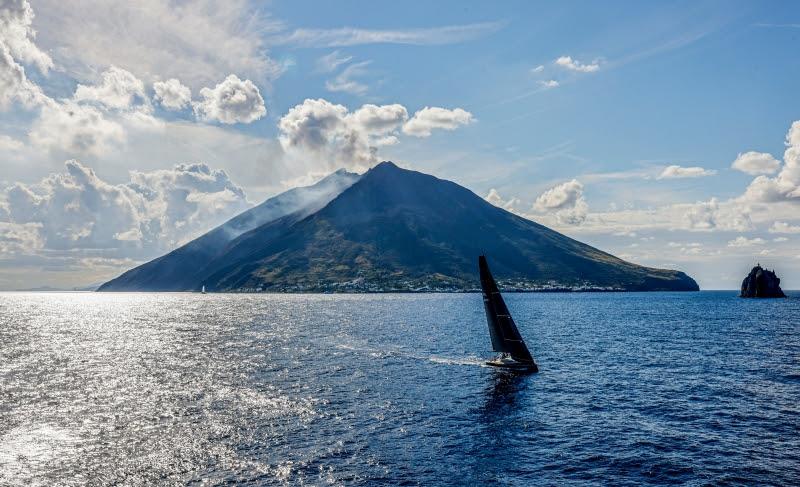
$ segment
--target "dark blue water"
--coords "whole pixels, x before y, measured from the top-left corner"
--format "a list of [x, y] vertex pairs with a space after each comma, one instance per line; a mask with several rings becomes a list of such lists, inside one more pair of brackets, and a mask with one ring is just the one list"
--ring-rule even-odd
[[528, 485], [585, 484], [790, 485], [800, 478], [800, 295], [783, 300], [741, 300], [729, 291], [674, 294], [509, 294], [506, 299], [541, 368], [538, 375], [516, 376], [480, 365], [489, 345], [480, 295], [316, 295], [0, 294], [0, 485], [286, 484], [291, 485]]

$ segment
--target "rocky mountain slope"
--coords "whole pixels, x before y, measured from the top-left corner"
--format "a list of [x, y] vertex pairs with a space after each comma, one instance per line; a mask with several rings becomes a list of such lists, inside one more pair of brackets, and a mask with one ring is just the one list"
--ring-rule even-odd
[[[680, 271], [649, 268], [630, 263], [494, 206], [472, 192], [454, 183], [425, 174], [400, 168], [389, 161], [373, 168], [316, 211], [286, 213], [247, 231], [228, 242], [213, 256], [207, 253], [206, 264], [171, 289], [196, 290], [203, 284], [210, 291], [258, 290], [283, 292], [471, 290], [477, 287], [477, 256], [485, 253], [502, 288], [526, 290], [550, 290], [555, 289], [644, 291], [667, 290], [698, 290], [696, 282]], [[175, 273], [157, 259], [104, 285], [100, 290], [162, 290]]]
[[117, 278], [100, 286], [99, 291], [181, 291], [199, 288], [205, 276], [204, 271], [210, 262], [221, 255], [233, 240], [249, 231], [290, 215], [297, 219], [307, 216], [319, 210], [358, 179], [360, 175], [339, 170], [311, 186], [295, 188], [280, 194], [240, 214], [214, 229], [165, 255], [128, 271]]

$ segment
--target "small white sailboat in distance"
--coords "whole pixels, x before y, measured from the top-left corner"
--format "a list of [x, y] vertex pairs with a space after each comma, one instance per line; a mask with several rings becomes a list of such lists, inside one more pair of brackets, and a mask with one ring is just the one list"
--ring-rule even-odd
[[491, 366], [528, 372], [538, 372], [538, 368], [522, 338], [499, 291], [496, 283], [489, 269], [485, 256], [481, 255], [479, 259], [479, 270], [484, 304], [493, 350], [501, 353], [498, 357], [485, 363]]

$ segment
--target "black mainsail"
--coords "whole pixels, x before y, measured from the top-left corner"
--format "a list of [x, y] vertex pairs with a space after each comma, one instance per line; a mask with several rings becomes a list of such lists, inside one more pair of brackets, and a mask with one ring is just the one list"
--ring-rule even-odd
[[489, 269], [485, 256], [479, 256], [479, 271], [485, 309], [493, 350], [508, 356], [518, 363], [535, 367], [535, 363], [520, 334], [500, 293], [496, 283]]

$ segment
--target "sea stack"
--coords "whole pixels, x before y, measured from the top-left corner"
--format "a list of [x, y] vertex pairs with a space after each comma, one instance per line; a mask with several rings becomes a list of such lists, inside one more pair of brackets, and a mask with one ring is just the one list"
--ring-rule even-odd
[[747, 298], [781, 298], [786, 297], [779, 285], [781, 280], [776, 276], [775, 272], [764, 269], [758, 263], [750, 272], [742, 283], [740, 297]]

